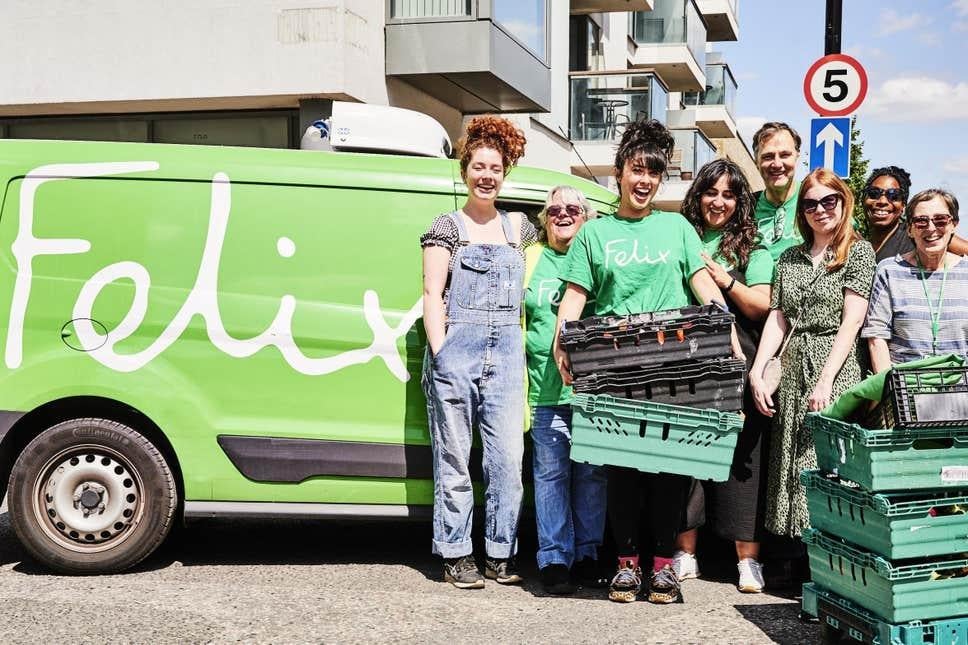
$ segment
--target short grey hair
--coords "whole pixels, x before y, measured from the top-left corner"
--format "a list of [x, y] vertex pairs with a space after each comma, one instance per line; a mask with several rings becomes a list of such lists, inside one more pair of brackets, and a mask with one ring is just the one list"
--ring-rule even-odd
[[584, 212], [584, 219], [586, 222], [597, 217], [598, 214], [581, 191], [569, 185], [559, 185], [554, 187], [549, 191], [544, 205], [537, 217], [540, 225], [538, 232], [539, 241], [543, 243], [547, 243], [547, 210], [557, 196], [561, 196], [563, 200], [567, 201], [570, 199], [578, 203], [582, 208]]
[[959, 222], [959, 202], [953, 193], [942, 188], [931, 188], [921, 191], [911, 198], [906, 207], [906, 211], [905, 216], [909, 225], [916, 206], [937, 197], [941, 198], [948, 209], [953, 221], [957, 225]]

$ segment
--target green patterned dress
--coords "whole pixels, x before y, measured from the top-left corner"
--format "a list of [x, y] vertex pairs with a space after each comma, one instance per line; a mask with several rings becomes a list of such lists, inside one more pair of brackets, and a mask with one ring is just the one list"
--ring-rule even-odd
[[[799, 536], [809, 524], [805, 493], [799, 478], [800, 470], [817, 468], [816, 454], [812, 436], [803, 423], [809, 397], [816, 385], [841, 323], [846, 288], [868, 299], [875, 267], [875, 254], [869, 242], [859, 241], [852, 245], [845, 265], [828, 274], [823, 264], [815, 270], [807, 249], [801, 244], [784, 250], [777, 263], [770, 307], [781, 309], [790, 325], [800, 313], [802, 301], [804, 313], [783, 358], [781, 383], [774, 397], [777, 412], [774, 418], [768, 470], [766, 528], [777, 535]], [[862, 379], [870, 364], [865, 344], [856, 341], [833, 383], [832, 400]], [[809, 286], [816, 276], [816, 284]]]

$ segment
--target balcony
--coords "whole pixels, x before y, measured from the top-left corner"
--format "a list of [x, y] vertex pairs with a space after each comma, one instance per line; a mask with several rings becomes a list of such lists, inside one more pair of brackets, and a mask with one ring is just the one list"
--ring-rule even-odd
[[706, 69], [706, 89], [701, 92], [691, 92], [683, 94], [683, 103], [695, 112], [695, 123], [708, 138], [729, 138], [737, 136], [737, 128], [734, 116], [734, 108], [737, 85], [732, 73], [719, 54], [710, 54]]
[[571, 0], [570, 5], [570, 15], [603, 12], [649, 11], [653, 9], [654, 0]]
[[707, 40], [711, 42], [734, 41], [738, 40], [739, 31], [738, 27], [737, 0], [697, 0], [698, 7], [705, 20], [707, 27]]
[[716, 147], [697, 129], [672, 129], [671, 132], [675, 140], [675, 148], [668, 172], [669, 178], [662, 183], [655, 199], [655, 203], [658, 208], [666, 210], [678, 211], [687, 191], [699, 168], [716, 157]]
[[549, 0], [436, 0], [429, 2], [414, 0], [388, 0], [386, 31], [386, 75], [401, 79], [464, 113], [501, 112], [547, 112], [551, 104], [551, 78], [548, 52], [549, 28]]
[[600, 176], [612, 174], [615, 147], [628, 123], [653, 118], [665, 122], [668, 91], [656, 74], [640, 72], [635, 73], [616, 72], [612, 73], [573, 73], [569, 79], [570, 89], [569, 136], [576, 146], [577, 154], [573, 153], [572, 171], [583, 176]]
[[654, 0], [655, 6], [653, 12], [639, 12], [629, 13], [629, 31], [630, 37], [629, 52], [631, 67], [650, 68], [655, 71], [671, 91], [702, 91], [706, 83], [704, 71], [705, 60], [706, 27], [693, 0]]

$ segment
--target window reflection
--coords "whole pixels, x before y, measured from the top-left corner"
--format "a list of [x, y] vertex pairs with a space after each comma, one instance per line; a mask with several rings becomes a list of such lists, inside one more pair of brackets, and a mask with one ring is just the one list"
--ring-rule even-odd
[[498, 23], [508, 32], [543, 60], [547, 60], [547, 0], [493, 0], [492, 8], [494, 21]]

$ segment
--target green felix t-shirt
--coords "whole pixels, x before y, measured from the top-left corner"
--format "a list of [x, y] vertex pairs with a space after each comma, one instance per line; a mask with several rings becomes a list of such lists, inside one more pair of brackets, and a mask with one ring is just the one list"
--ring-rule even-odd
[[[772, 284], [774, 269], [774, 260], [770, 252], [762, 246], [757, 246], [750, 253], [745, 273], [745, 285], [750, 286], [764, 284]], [[735, 266], [723, 258], [719, 253], [719, 247], [722, 236], [722, 230], [708, 229], [703, 233], [702, 242], [705, 252], [724, 267], [728, 272], [734, 270]]]
[[693, 300], [688, 281], [693, 274], [705, 266], [700, 256], [702, 245], [693, 227], [678, 213], [653, 210], [649, 216], [639, 219], [625, 219], [613, 214], [597, 218], [583, 225], [570, 246], [561, 276], [564, 281], [573, 283], [585, 289], [595, 300], [595, 315], [617, 314], [621, 315], [664, 310], [689, 305]]
[[[572, 397], [572, 388], [564, 386], [552, 355], [552, 349], [559, 305], [566, 286], [559, 276], [567, 255], [545, 246], [525, 289], [524, 302], [527, 324], [525, 336], [529, 384], [528, 403], [531, 407], [569, 404]], [[594, 310], [592, 303], [588, 303], [581, 317], [592, 315]]]
[[[795, 222], [797, 200], [800, 188], [800, 182], [796, 182], [794, 186], [790, 197], [780, 206], [775, 206], [768, 201], [764, 190], [760, 195], [755, 207], [755, 217], [761, 238], [761, 244], [769, 250], [775, 263], [784, 250], [803, 241]], [[783, 209], [783, 213], [778, 213], [779, 209]]]

